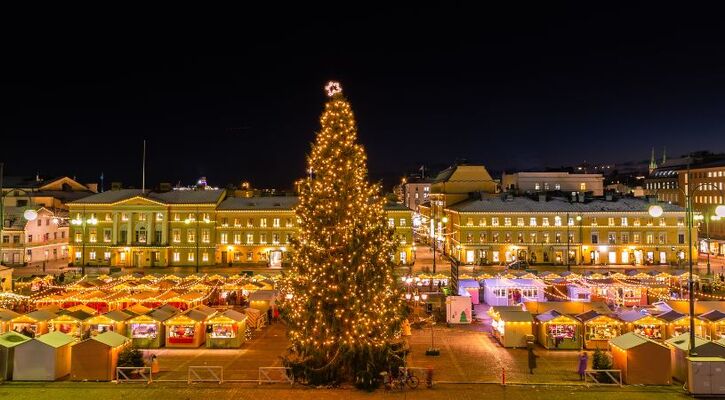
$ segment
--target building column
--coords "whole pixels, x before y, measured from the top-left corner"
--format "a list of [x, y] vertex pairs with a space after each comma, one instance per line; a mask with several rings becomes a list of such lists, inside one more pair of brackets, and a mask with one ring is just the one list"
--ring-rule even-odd
[[118, 213], [114, 211], [113, 216], [113, 221], [112, 238], [111, 238], [113, 245], [117, 245], [118, 239], [118, 232], [119, 228], [118, 221]]
[[133, 235], [134, 234], [133, 229], [133, 222], [132, 224], [133, 218], [133, 213], [129, 212], [127, 216], [128, 217], [127, 226], [127, 233], [126, 244], [129, 245], [131, 244]]
[[155, 222], [156, 213], [154, 212], [147, 212], [147, 222], [148, 220], [147, 227], [148, 227], [147, 234], [147, 244], [154, 244], [155, 234]]
[[168, 228], [171, 222], [170, 223], [169, 216], [170, 215], [168, 212], [164, 212], [163, 215], [163, 222], [161, 228], [161, 233], [162, 231], [161, 238], [162, 242], [164, 245], [168, 245]]

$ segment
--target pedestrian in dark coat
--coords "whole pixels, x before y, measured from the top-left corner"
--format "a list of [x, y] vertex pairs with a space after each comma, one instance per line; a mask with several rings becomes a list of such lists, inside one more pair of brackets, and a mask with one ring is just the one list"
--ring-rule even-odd
[[578, 373], [580, 377], [580, 380], [584, 381], [585, 372], [587, 368], [588, 362], [588, 355], [586, 352], [582, 352], [579, 357], [578, 368]]
[[539, 356], [534, 353], [533, 348], [529, 348], [528, 351], [528, 365], [530, 372], [530, 374], [533, 374], [533, 370], [537, 367], [537, 363], [536, 360]]

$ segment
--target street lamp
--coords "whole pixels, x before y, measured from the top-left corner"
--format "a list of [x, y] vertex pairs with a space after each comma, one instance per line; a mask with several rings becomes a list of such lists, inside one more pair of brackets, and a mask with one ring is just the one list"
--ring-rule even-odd
[[[706, 187], [710, 189], [714, 186], [710, 183], [701, 183], [690, 190], [689, 179], [685, 189], [679, 188], [680, 192], [684, 195], [685, 203], [688, 244], [689, 273], [688, 280], [689, 321], [689, 355], [694, 357], [695, 341], [694, 304], [694, 290], [692, 244], [693, 214], [693, 208], [692, 201], [694, 193]], [[649, 215], [655, 218], [660, 217], [664, 214], [664, 209], [659, 204], [654, 204], [649, 207], [648, 211]], [[715, 209], [717, 217], [725, 217], [725, 206], [719, 204]], [[708, 269], [707, 274], [710, 275], [710, 266], [708, 262]], [[689, 171], [688, 169], [688, 179], [689, 178]]]
[[81, 262], [82, 276], [85, 276], [85, 245], [87, 236], [86, 231], [87, 225], [97, 225], [98, 221], [92, 214], [91, 218], [85, 219], [85, 209], [83, 212], [83, 217], [78, 216], [78, 218], [73, 219], [70, 221], [72, 225], [76, 226], [80, 226], [82, 229], [82, 236], [81, 240], [82, 246], [82, 255]]

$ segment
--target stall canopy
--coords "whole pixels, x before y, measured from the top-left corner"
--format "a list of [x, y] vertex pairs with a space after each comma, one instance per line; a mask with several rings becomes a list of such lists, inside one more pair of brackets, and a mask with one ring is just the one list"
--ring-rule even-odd
[[601, 314], [593, 310], [586, 312], [575, 317], [583, 323], [584, 347], [588, 349], [605, 349], [609, 347], [609, 340], [613, 339], [621, 334], [621, 321], [613, 317], [613, 313], [608, 315]]
[[577, 349], [581, 348], [581, 329], [582, 323], [578, 320], [570, 316], [562, 314], [554, 310], [551, 310], [535, 317], [538, 326], [537, 335], [540, 344], [548, 349]]
[[592, 302], [562, 301], [564, 302], [525, 302], [524, 305], [525, 309], [535, 315], [546, 313], [550, 311], [556, 311], [562, 314], [575, 315], [582, 314], [589, 311], [594, 311], [600, 314], [611, 314], [612, 312], [605, 302], [600, 301]]
[[0, 336], [0, 379], [6, 381], [12, 380], [13, 365], [14, 361], [15, 347], [32, 339], [15, 332], [6, 332]]

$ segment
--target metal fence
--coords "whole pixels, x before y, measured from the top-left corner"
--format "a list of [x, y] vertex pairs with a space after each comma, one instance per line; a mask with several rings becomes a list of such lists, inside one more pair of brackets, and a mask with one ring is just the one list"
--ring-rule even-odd
[[188, 374], [187, 383], [208, 382], [215, 382], [220, 384], [224, 382], [223, 373], [223, 366], [188, 366]]
[[585, 370], [584, 380], [586, 385], [617, 385], [621, 387], [623, 385], [622, 380], [622, 371], [618, 369], [609, 369], [605, 370]]
[[116, 376], [115, 383], [143, 383], [150, 384], [153, 380], [152, 374], [151, 367], [116, 367]]
[[258, 376], [258, 384], [260, 385], [264, 383], [285, 383], [294, 384], [294, 377], [291, 368], [285, 367], [259, 367]]

